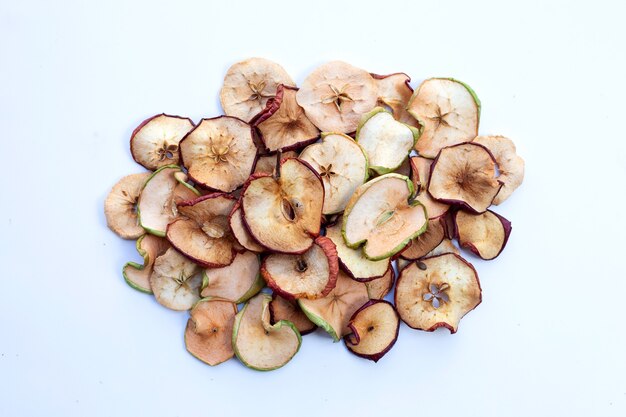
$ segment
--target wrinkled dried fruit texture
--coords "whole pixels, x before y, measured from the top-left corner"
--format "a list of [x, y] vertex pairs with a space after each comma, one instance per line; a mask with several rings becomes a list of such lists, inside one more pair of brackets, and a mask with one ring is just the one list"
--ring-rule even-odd
[[138, 217], [136, 211], [136, 205], [142, 189], [146, 181], [150, 177], [151, 173], [139, 173], [125, 176], [115, 184], [105, 200], [104, 209], [106, 219], [108, 227], [121, 238], [126, 239], [136, 239], [145, 233], [144, 229], [139, 225]]
[[217, 365], [233, 357], [234, 353], [232, 346], [232, 332], [237, 308], [235, 304], [229, 301], [217, 299], [200, 300], [190, 311], [190, 318], [187, 323], [184, 337], [187, 350], [196, 358], [212, 366]]
[[390, 266], [388, 270], [382, 277], [369, 281], [365, 282], [369, 298], [372, 299], [382, 299], [392, 290], [395, 279], [395, 273], [394, 268]]
[[319, 235], [324, 195], [323, 186], [317, 174], [305, 163], [297, 159], [288, 159], [281, 165], [281, 177], [277, 180], [269, 176], [252, 179], [246, 187], [242, 197], [243, 219], [253, 237], [262, 245], [270, 250], [287, 253], [301, 253], [307, 250], [312, 244], [315, 236]]
[[199, 294], [202, 281], [202, 277], [198, 266], [179, 253], [174, 248], [170, 248], [161, 256], [156, 259], [150, 281], [151, 288], [157, 301], [162, 305], [170, 309], [182, 311], [190, 309], [200, 298]]
[[491, 204], [501, 187], [501, 183], [496, 178], [495, 161], [489, 152], [482, 146], [471, 143], [466, 143], [442, 149], [431, 168], [430, 184], [428, 190], [433, 198], [452, 204], [456, 204], [476, 213], [483, 213]]
[[498, 166], [499, 172], [498, 180], [504, 184], [501, 189], [494, 199], [493, 204], [498, 205], [507, 199], [513, 192], [518, 187], [522, 184], [524, 176], [525, 164], [523, 159], [517, 155], [515, 145], [512, 140], [502, 136], [478, 136], [472, 141], [486, 147], [491, 153], [495, 159]]
[[232, 263], [226, 267], [218, 268], [209, 268], [204, 270], [204, 278], [203, 287], [201, 293], [201, 297], [220, 297], [238, 303], [244, 302], [251, 297], [257, 294], [265, 284], [260, 276], [260, 261], [258, 255], [252, 252], [247, 251], [242, 253], [237, 253]]
[[252, 129], [246, 122], [230, 117], [223, 116], [212, 119], [203, 119], [180, 143], [181, 156], [191, 178], [200, 185], [213, 189], [228, 192], [232, 191], [241, 186], [251, 173], [256, 156], [256, 149], [252, 137]]
[[276, 95], [277, 88], [281, 84], [295, 87], [295, 83], [283, 68], [277, 63], [261, 58], [251, 58], [246, 60], [236, 63], [229, 68], [225, 76], [223, 86], [220, 92], [220, 99], [222, 107], [226, 115], [236, 117], [248, 122], [265, 108], [268, 100]]
[[297, 89], [293, 88], [285, 87], [281, 85], [278, 89], [276, 96], [260, 116], [259, 121], [255, 125], [261, 133], [263, 142], [268, 150], [273, 151], [297, 147], [312, 141], [316, 140], [320, 133], [316, 126], [307, 118], [305, 112], [298, 104], [296, 100], [296, 95]]
[[249, 233], [242, 219], [242, 211], [239, 201], [234, 207], [230, 215], [229, 220], [232, 234], [238, 243], [244, 248], [253, 252], [260, 253], [264, 251], [264, 249]]
[[270, 324], [270, 313], [268, 308], [271, 296], [264, 294], [259, 294], [250, 300], [236, 316], [233, 334], [233, 345], [237, 356], [244, 365], [259, 370], [273, 370], [285, 365], [299, 350], [301, 339], [299, 334], [293, 323], [286, 321], [279, 322], [273, 325]]
[[378, 95], [378, 105], [390, 107], [395, 119], [401, 122], [416, 127], [420, 126], [415, 118], [409, 114], [406, 108], [413, 93], [413, 90], [409, 83], [411, 79], [409, 76], [403, 73], [396, 73], [388, 75], [380, 75], [372, 74], [377, 85]]
[[[264, 173], [270, 175], [274, 175], [276, 171], [277, 157], [277, 153], [272, 153], [274, 154], [265, 155], [258, 157], [257, 161], [255, 166], [254, 173]], [[298, 153], [294, 151], [289, 151], [285, 152], [282, 152], [281, 159], [298, 158]]]
[[303, 298], [314, 299], [326, 296], [335, 286], [339, 268], [336, 247], [329, 238], [319, 236], [309, 250], [300, 255], [276, 254], [269, 255], [264, 261], [260, 271], [269, 287], [284, 297], [290, 299]]
[[442, 148], [464, 142], [470, 141], [477, 136], [480, 110], [479, 104], [473, 93], [463, 84], [457, 81], [448, 79], [430, 79], [423, 82], [415, 92], [409, 103], [408, 108], [409, 113], [418, 120], [424, 129], [422, 134], [415, 147], [421, 156], [433, 159]]
[[415, 260], [424, 256], [438, 246], [443, 240], [445, 236], [444, 227], [440, 219], [434, 219], [429, 222], [427, 230], [422, 234], [412, 240], [410, 245], [399, 254], [404, 258], [410, 260]]
[[286, 320], [292, 322], [296, 327], [302, 336], [315, 330], [317, 326], [307, 318], [298, 305], [296, 301], [286, 299], [274, 293], [270, 304], [271, 322], [273, 324], [282, 320]]
[[379, 300], [372, 300], [367, 303], [356, 312], [350, 321], [349, 326], [353, 334], [345, 338], [345, 342], [348, 349], [355, 354], [361, 357], [372, 360], [376, 362], [381, 358], [392, 348], [396, 341], [398, 336], [400, 320], [398, 314], [391, 303]]
[[401, 319], [412, 328], [428, 331], [433, 331], [441, 326], [447, 328], [454, 334], [462, 317], [481, 303], [481, 290], [477, 275], [473, 267], [458, 255], [449, 253], [425, 259], [421, 261], [426, 268], [421, 270], [416, 263], [412, 263], [402, 270], [396, 285], [395, 304]]
[[144, 121], [136, 128], [131, 136], [130, 143], [130, 147], [131, 153], [135, 161], [150, 170], [155, 170], [163, 166], [179, 163], [179, 142], [187, 133], [193, 129], [194, 125], [190, 119], [177, 116], [173, 116], [161, 114]]
[[427, 225], [427, 217], [423, 206], [417, 202], [409, 204], [408, 200], [411, 196], [412, 190], [408, 183], [408, 178], [393, 174], [387, 174], [365, 184], [357, 190], [345, 210], [343, 228], [344, 237], [348, 246], [354, 246], [366, 241], [363, 251], [366, 257], [373, 260], [378, 260], [390, 257], [403, 249], [411, 239], [422, 233]]
[[149, 279], [152, 273], [154, 263], [157, 257], [162, 255], [170, 248], [170, 244], [166, 239], [152, 235], [147, 234], [140, 237], [136, 243], [136, 247], [139, 254], [143, 259], [143, 264], [138, 264], [134, 262], [128, 262], [123, 268], [123, 275], [127, 283], [134, 288], [143, 292], [151, 293], [150, 283]]
[[444, 239], [441, 243], [426, 255], [425, 257], [431, 257], [447, 253], [453, 253], [459, 255], [459, 250], [454, 244], [452, 240], [448, 239]]
[[349, 136], [342, 134], [328, 134], [322, 137], [322, 142], [310, 145], [301, 152], [300, 159], [309, 163], [322, 179], [325, 193], [323, 210], [323, 214], [333, 214], [343, 211], [355, 190], [366, 181], [367, 173], [367, 160], [360, 146]]
[[489, 210], [485, 212], [477, 215], [460, 211], [456, 213], [455, 220], [459, 243], [461, 246], [469, 249], [474, 253], [483, 259], [488, 260], [496, 258], [504, 248], [508, 239], [511, 229], [511, 222]]
[[350, 133], [355, 131], [362, 115], [373, 109], [377, 102], [377, 86], [372, 76], [368, 72], [340, 61], [333, 61], [322, 65], [314, 70], [304, 81], [296, 97], [299, 105], [303, 107], [307, 116], [320, 130], [330, 132]]
[[411, 173], [411, 178], [415, 188], [416, 197], [426, 208], [429, 218], [432, 219], [439, 217], [446, 213], [449, 209], [449, 204], [442, 203], [432, 198], [428, 190], [430, 179], [430, 172], [432, 160], [420, 157], [410, 157]]

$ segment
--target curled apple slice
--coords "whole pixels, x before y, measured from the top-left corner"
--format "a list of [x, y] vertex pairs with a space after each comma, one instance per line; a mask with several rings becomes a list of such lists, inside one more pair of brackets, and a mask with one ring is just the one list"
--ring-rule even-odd
[[414, 93], [407, 106], [408, 111], [424, 128], [422, 135], [415, 148], [421, 156], [433, 159], [442, 148], [464, 142], [470, 141], [477, 136], [480, 113], [480, 103], [474, 91], [467, 85], [457, 80], [449, 78], [432, 78], [424, 81]]
[[459, 255], [459, 251], [458, 249], [451, 240], [446, 238], [436, 247], [424, 257], [431, 257], [447, 253], [451, 253]]
[[381, 277], [370, 281], [365, 282], [366, 288], [370, 299], [383, 299], [393, 288], [394, 283], [395, 279], [395, 273], [394, 268], [390, 265], [387, 272]]
[[415, 188], [415, 197], [425, 206], [430, 220], [441, 216], [448, 212], [451, 205], [437, 201], [433, 198], [428, 191], [430, 180], [430, 173], [432, 160], [420, 157], [412, 157], [409, 159], [411, 168], [411, 179]]
[[344, 212], [342, 232], [346, 243], [349, 247], [355, 248], [364, 243], [363, 252], [368, 259], [379, 260], [391, 257], [400, 251], [414, 238], [418, 236], [426, 230], [428, 222], [426, 211], [418, 201], [412, 201], [413, 185], [407, 177], [392, 173], [378, 177], [359, 187], [350, 200]]
[[396, 284], [395, 299], [395, 304], [401, 319], [410, 327], [421, 330], [432, 331], [440, 327], [444, 327], [455, 333], [463, 316], [480, 304], [481, 300], [481, 289], [477, 274], [473, 266], [459, 256], [451, 253], [428, 258], [410, 264], [402, 270]]
[[127, 262], [123, 268], [123, 276], [126, 282], [133, 288], [139, 291], [152, 294], [149, 279], [152, 273], [154, 263], [157, 257], [165, 253], [170, 247], [169, 242], [165, 239], [152, 235], [147, 234], [142, 236], [137, 240], [136, 245], [137, 252], [143, 259], [143, 264], [139, 264], [134, 262]]
[[284, 320], [292, 322], [296, 327], [301, 335], [303, 336], [312, 332], [317, 329], [317, 326], [307, 318], [298, 305], [296, 301], [292, 300], [288, 300], [274, 293], [272, 297], [272, 300], [269, 306], [270, 307], [271, 323], [275, 323]]
[[[276, 171], [277, 161], [277, 153], [266, 154], [258, 158], [255, 166], [254, 173], [264, 173], [268, 175], [275, 175]], [[294, 151], [288, 151], [281, 154], [281, 159], [298, 158], [298, 153]]]
[[236, 356], [246, 366], [256, 370], [265, 371], [273, 370], [282, 367], [291, 360], [299, 350], [301, 343], [301, 336], [294, 324], [290, 321], [282, 320], [270, 325], [270, 317], [269, 304], [271, 300], [271, 295], [261, 293], [250, 300], [236, 316], [232, 337], [232, 343]]
[[398, 337], [400, 320], [398, 314], [392, 304], [383, 300], [370, 300], [357, 310], [351, 318], [348, 326], [352, 333], [344, 338], [347, 348], [356, 355], [376, 362], [382, 358], [394, 345]]
[[280, 84], [295, 86], [294, 82], [282, 66], [269, 60], [261, 58], [250, 58], [232, 65], [226, 73], [220, 95], [221, 105], [226, 115], [233, 116], [248, 122], [265, 108], [268, 100], [274, 97]]
[[201, 294], [202, 297], [217, 297], [233, 301], [237, 304], [245, 302], [250, 298], [255, 295], [264, 287], [265, 283], [260, 274], [260, 263], [259, 256], [252, 252], [247, 251], [242, 253], [237, 253], [232, 263], [226, 267], [205, 269], [203, 273], [203, 280]]
[[116, 234], [123, 239], [136, 239], [145, 233], [144, 229], [139, 225], [136, 209], [138, 200], [144, 185], [151, 173], [141, 173], [128, 175], [119, 180], [113, 187], [107, 197], [104, 204], [104, 211], [108, 227]]
[[485, 260], [491, 260], [497, 257], [501, 253], [505, 246], [512, 230], [511, 222], [499, 215], [489, 210], [479, 215], [458, 211], [455, 216], [455, 221], [456, 229], [460, 246], [468, 249], [481, 258]]
[[265, 258], [261, 267], [261, 273], [270, 288], [282, 296], [290, 300], [301, 298], [315, 299], [326, 296], [335, 286], [339, 267], [336, 248], [330, 239], [319, 235], [309, 250], [300, 255], [278, 254], [272, 254]]
[[323, 182], [325, 195], [324, 199], [323, 214], [333, 214], [343, 211], [354, 191], [367, 180], [368, 170], [368, 161], [361, 147], [349, 136], [339, 133], [322, 133], [322, 142], [310, 145], [302, 151], [299, 158], [307, 162], [320, 176]]
[[189, 353], [206, 364], [214, 366], [224, 362], [234, 356], [232, 345], [232, 335], [235, 315], [238, 313], [236, 303], [218, 298], [205, 298], [197, 302], [191, 309], [184, 336], [185, 344]]
[[255, 239], [249, 233], [243, 221], [242, 217], [241, 202], [239, 201], [234, 205], [229, 217], [229, 221], [232, 233], [239, 244], [244, 248], [250, 251], [259, 253], [264, 251], [263, 247], [257, 243]]
[[410, 115], [406, 109], [408, 103], [413, 93], [413, 89], [410, 85], [411, 78], [407, 74], [401, 73], [395, 73], [387, 75], [380, 75], [371, 73], [377, 85], [378, 95], [378, 104], [390, 108], [395, 119], [401, 122], [412, 126], [419, 127], [417, 120]]
[[482, 213], [489, 207], [503, 185], [496, 178], [496, 163], [489, 151], [481, 145], [472, 143], [462, 143], [441, 150], [431, 167], [431, 174], [428, 190], [434, 198], [445, 203], [458, 205], [474, 213]]
[[197, 265], [180, 254], [174, 248], [170, 248], [162, 255], [156, 259], [150, 279], [150, 285], [156, 300], [162, 305], [170, 309], [182, 311], [190, 309], [200, 298], [200, 287], [202, 282], [202, 278], [200, 269]]
[[410, 244], [400, 253], [400, 256], [408, 260], [416, 260], [426, 255], [440, 244], [444, 240], [445, 236], [444, 226], [440, 217], [429, 221], [427, 230], [419, 236], [413, 239]]

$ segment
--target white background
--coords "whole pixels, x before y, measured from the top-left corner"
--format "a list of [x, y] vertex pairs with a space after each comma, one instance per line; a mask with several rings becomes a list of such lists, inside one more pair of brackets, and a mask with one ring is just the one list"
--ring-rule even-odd
[[[508, 4], [500, 1], [343, 1], [279, 2], [83, 1], [43, 2], [0, 0], [0, 148], [3, 170], [0, 180], [0, 416], [74, 416], [315, 415], [610, 416], [626, 416], [625, 268], [626, 140], [623, 127], [626, 67], [624, 9], [622, 1], [521, 1]], [[195, 120], [219, 114], [218, 93], [223, 75], [229, 64], [253, 55], [280, 61], [299, 83], [317, 64], [338, 58], [380, 74], [402, 71], [412, 75], [414, 86], [429, 76], [453, 76], [472, 85], [483, 102], [480, 133], [509, 135], [526, 161], [526, 182], [498, 211], [514, 223], [509, 245], [497, 260], [485, 263], [470, 257], [480, 275], [484, 291], [482, 305], [462, 321], [458, 334], [413, 332], [403, 325], [397, 345], [377, 364], [358, 358], [320, 332], [305, 337], [300, 353], [286, 367], [271, 373], [253, 372], [234, 360], [212, 369], [187, 354], [181, 337], [188, 315], [169, 311], [125, 284], [119, 270], [127, 260], [138, 260], [133, 243], [120, 240], [106, 228], [102, 206], [109, 189], [122, 175], [143, 170], [129, 156], [128, 140], [133, 127], [145, 118], [159, 112], [187, 115]]]

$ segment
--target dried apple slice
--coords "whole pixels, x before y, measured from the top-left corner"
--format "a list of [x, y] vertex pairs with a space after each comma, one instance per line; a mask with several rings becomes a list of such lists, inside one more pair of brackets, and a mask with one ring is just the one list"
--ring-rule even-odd
[[440, 244], [444, 240], [445, 236], [444, 226], [440, 217], [429, 221], [427, 230], [419, 236], [413, 239], [410, 244], [400, 253], [401, 257], [408, 260], [416, 260], [426, 255]]
[[415, 148], [421, 156], [433, 159], [442, 148], [464, 142], [470, 141], [477, 136], [480, 113], [480, 103], [474, 91], [467, 85], [457, 80], [449, 78], [432, 78], [424, 81], [414, 93], [407, 106], [408, 111], [424, 128], [422, 135]]
[[245, 186], [242, 195], [243, 218], [248, 230], [257, 242], [272, 251], [287, 253], [302, 253], [311, 247], [315, 238], [319, 233], [324, 199], [324, 189], [320, 178], [314, 170], [305, 162], [298, 159], [287, 159], [282, 162], [280, 172], [274, 177], [263, 174], [256, 174], [252, 176]]
[[410, 327], [421, 330], [432, 331], [440, 327], [445, 327], [452, 333], [456, 332], [461, 318], [481, 303], [481, 289], [477, 274], [472, 265], [456, 254], [449, 253], [427, 258], [411, 264], [402, 270], [396, 284], [395, 299], [395, 304], [401, 319]]
[[[276, 171], [277, 161], [277, 154], [275, 153], [266, 155], [260, 156], [257, 160], [254, 171], [254, 173], [264, 173], [270, 175], [275, 175]], [[281, 159], [296, 158], [298, 157], [298, 153], [294, 151], [289, 151], [281, 153]]]
[[197, 302], [191, 309], [184, 336], [185, 344], [189, 353], [206, 364], [214, 366], [224, 362], [234, 356], [232, 345], [232, 335], [235, 316], [237, 312], [237, 305], [230, 301], [218, 298], [205, 298]]
[[244, 248], [250, 251], [259, 253], [264, 251], [264, 249], [249, 233], [243, 221], [242, 217], [241, 202], [239, 201], [234, 205], [229, 217], [229, 221], [232, 233], [239, 244]]
[[376, 178], [358, 188], [349, 202], [344, 212], [342, 232], [346, 243], [349, 247], [355, 248], [363, 244], [363, 252], [368, 259], [377, 260], [388, 258], [399, 252], [414, 238], [418, 236], [426, 230], [428, 223], [427, 215], [424, 207], [417, 201], [412, 201], [413, 186], [409, 178], [396, 174], [391, 173]]
[[270, 317], [269, 304], [271, 300], [271, 295], [261, 293], [250, 300], [236, 316], [232, 337], [232, 343], [236, 356], [246, 366], [256, 370], [265, 371], [273, 370], [282, 367], [292, 359], [299, 350], [301, 343], [301, 336], [294, 324], [290, 321], [282, 320], [270, 325]]
[[378, 95], [378, 104], [382, 106], [386, 106], [390, 108], [395, 119], [401, 122], [412, 126], [419, 127], [417, 120], [410, 115], [406, 109], [408, 103], [413, 93], [413, 89], [410, 85], [411, 78], [407, 74], [401, 73], [395, 73], [387, 75], [380, 75], [371, 73], [372, 77], [374, 78], [377, 85]]
[[193, 129], [194, 123], [188, 118], [163, 114], [159, 114], [145, 120], [133, 131], [130, 141], [130, 148], [133, 159], [141, 165], [150, 170], [155, 170], [163, 166], [175, 164], [179, 164], [179, 142], [187, 133]]
[[394, 283], [395, 279], [395, 273], [394, 268], [390, 265], [387, 272], [381, 277], [370, 281], [365, 282], [366, 288], [370, 299], [383, 299], [393, 288]]
[[288, 150], [302, 147], [316, 140], [319, 136], [320, 132], [314, 124], [307, 118], [303, 109], [297, 104], [296, 97], [297, 88], [279, 85], [275, 97], [267, 102], [267, 107], [252, 121], [261, 134], [261, 138], [265, 146], [269, 151]]
[[335, 286], [339, 267], [337, 253], [335, 246], [331, 240], [323, 236], [318, 236], [313, 244], [307, 251], [300, 255], [278, 254], [271, 254], [263, 261], [260, 272], [270, 288], [283, 297], [291, 300], [299, 298], [315, 299], [326, 296]]
[[494, 212], [489, 210], [479, 215], [458, 211], [455, 216], [455, 221], [456, 229], [460, 246], [468, 249], [481, 258], [485, 260], [491, 260], [497, 257], [501, 253], [505, 246], [512, 230], [511, 222]]
[[436, 247], [424, 257], [431, 257], [447, 253], [453, 253], [459, 256], [459, 251], [458, 249], [451, 240], [446, 238]]
[[370, 168], [378, 174], [384, 174], [398, 169], [407, 158], [421, 133], [415, 127], [396, 121], [391, 114], [380, 107], [377, 107], [361, 118], [356, 133], [356, 140], [366, 153]]
[[336, 343], [344, 335], [348, 334], [349, 330], [347, 326], [350, 318], [357, 309], [369, 300], [367, 289], [364, 283], [358, 282], [352, 279], [340, 270], [338, 274], [335, 288], [325, 297], [314, 300], [304, 299], [299, 299], [298, 302], [301, 309], [311, 321], [326, 331], [333, 339]]
[[517, 155], [515, 145], [512, 140], [503, 136], [478, 136], [472, 141], [486, 147], [492, 154], [498, 166], [499, 172], [497, 179], [503, 183], [501, 190], [494, 199], [493, 204], [498, 205], [507, 199], [513, 192], [518, 187], [523, 183], [525, 164], [523, 159]]
[[145, 233], [144, 229], [139, 225], [138, 217], [136, 212], [137, 202], [144, 184], [151, 175], [151, 173], [141, 173], [128, 175], [119, 180], [113, 187], [107, 197], [104, 204], [104, 211], [108, 227], [116, 234], [123, 239], [136, 239]]
[[237, 253], [232, 263], [226, 267], [205, 269], [203, 273], [203, 280], [201, 294], [202, 297], [217, 297], [233, 301], [238, 304], [246, 301], [250, 298], [255, 295], [265, 286], [265, 282], [260, 274], [260, 263], [259, 256], [252, 252], [247, 251], [243, 253]]
[[317, 326], [307, 318], [298, 305], [296, 301], [292, 300], [288, 300], [275, 293], [272, 296], [272, 300], [269, 306], [270, 307], [271, 323], [275, 323], [284, 320], [292, 322], [296, 327], [301, 335], [303, 336], [312, 332], [317, 329]]
[[448, 212], [450, 205], [438, 201], [433, 198], [428, 191], [428, 188], [430, 180], [430, 169], [431, 171], [432, 160], [420, 157], [411, 157], [409, 159], [411, 167], [411, 176], [415, 189], [415, 197], [425, 206], [430, 219], [438, 218]]
[[152, 294], [149, 279], [152, 273], [154, 263], [157, 257], [163, 254], [171, 247], [167, 240], [150, 234], [142, 235], [137, 241], [136, 246], [137, 251], [143, 259], [143, 264], [139, 264], [134, 262], [128, 262], [124, 265], [122, 273], [125, 280], [132, 288], [142, 292]]
[[251, 173], [255, 162], [257, 149], [254, 144], [252, 128], [246, 123], [234, 117], [221, 116], [211, 119], [203, 119], [180, 143], [181, 160], [188, 170], [189, 177], [196, 183], [204, 187], [225, 192], [230, 192], [241, 186]]
[[344, 338], [347, 348], [357, 356], [377, 362], [392, 348], [398, 337], [400, 320], [398, 314], [392, 304], [383, 300], [370, 300], [357, 310], [350, 320], [348, 327], [351, 329], [352, 333]]
[[308, 118], [322, 131], [348, 133], [355, 131], [362, 115], [373, 109], [376, 105], [378, 96], [377, 91], [377, 86], [372, 76], [368, 72], [341, 61], [333, 61], [324, 64], [315, 69], [304, 81], [296, 96], [298, 104], [303, 107]]
[[223, 193], [214, 193], [178, 203], [178, 211], [182, 216], [170, 223], [167, 227], [167, 238], [174, 247], [184, 255], [203, 267], [223, 267], [232, 263], [235, 255], [234, 244], [235, 240], [231, 232], [228, 217], [234, 206], [236, 201], [231, 195]]
[[196, 264], [177, 252], [174, 248], [170, 248], [161, 256], [156, 259], [150, 279], [150, 286], [158, 303], [170, 309], [182, 311], [190, 309], [200, 298], [200, 288], [202, 281], [201, 270]]
[[482, 213], [489, 207], [503, 185], [496, 178], [496, 163], [489, 151], [481, 145], [473, 143], [463, 143], [442, 149], [433, 162], [428, 190], [433, 198], [448, 204], [455, 204], [475, 213]]
[[325, 191], [323, 214], [333, 214], [343, 211], [354, 191], [367, 180], [368, 172], [368, 161], [361, 147], [349, 136], [339, 133], [322, 133], [322, 142], [310, 145], [301, 152], [299, 158], [309, 163], [322, 179]]

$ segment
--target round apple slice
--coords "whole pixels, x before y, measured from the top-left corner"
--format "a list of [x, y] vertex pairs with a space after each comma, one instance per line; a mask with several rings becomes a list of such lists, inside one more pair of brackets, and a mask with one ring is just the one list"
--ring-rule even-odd
[[271, 295], [261, 293], [250, 300], [236, 316], [232, 337], [232, 343], [236, 356], [246, 366], [256, 370], [265, 371], [273, 370], [282, 367], [291, 360], [299, 350], [301, 343], [301, 336], [294, 324], [290, 321], [282, 320], [270, 325], [270, 315], [269, 304], [271, 300]]
[[368, 72], [341, 61], [332, 61], [318, 67], [306, 78], [296, 96], [298, 104], [303, 107], [308, 118], [322, 131], [348, 133], [355, 131], [362, 115], [373, 109], [376, 105], [378, 96], [376, 83], [373, 78]]
[[312, 332], [317, 329], [317, 326], [307, 318], [298, 305], [296, 301], [292, 300], [288, 300], [275, 293], [272, 296], [272, 300], [269, 306], [270, 307], [271, 323], [275, 323], [284, 320], [292, 322], [296, 327], [301, 335], [303, 336]]
[[384, 174], [398, 169], [407, 158], [420, 134], [418, 129], [395, 120], [392, 115], [381, 107], [377, 107], [362, 117], [356, 132], [356, 140], [366, 153], [369, 163], [369, 168], [379, 174]]
[[394, 268], [390, 265], [389, 269], [382, 277], [369, 281], [365, 282], [366, 288], [370, 299], [382, 299], [392, 291], [395, 278], [395, 273]]
[[290, 87], [279, 85], [275, 97], [268, 102], [266, 108], [254, 120], [254, 126], [258, 129], [261, 134], [261, 138], [265, 146], [269, 151], [286, 150], [302, 147], [318, 139], [320, 133], [316, 126], [307, 118], [303, 109], [297, 104], [296, 97], [297, 88]]
[[377, 85], [378, 95], [378, 104], [390, 108], [395, 119], [401, 122], [412, 126], [419, 127], [417, 120], [410, 115], [406, 109], [408, 103], [413, 93], [413, 89], [410, 85], [411, 78], [407, 74], [401, 73], [395, 73], [387, 75], [380, 75], [371, 73]]
[[460, 81], [449, 78], [432, 78], [424, 81], [414, 93], [407, 106], [408, 111], [424, 127], [422, 135], [415, 148], [421, 156], [433, 159], [442, 148], [464, 142], [470, 141], [477, 136], [480, 113], [480, 103], [474, 91], [468, 86]]
[[264, 287], [265, 283], [260, 274], [260, 263], [259, 256], [252, 252], [247, 251], [243, 253], [237, 253], [232, 263], [226, 267], [205, 269], [203, 273], [203, 280], [201, 294], [202, 297], [217, 297], [233, 301], [237, 304], [242, 303], [258, 293]]
[[248, 122], [265, 108], [268, 101], [276, 95], [277, 88], [281, 84], [295, 87], [295, 83], [283, 67], [272, 61], [261, 58], [251, 58], [246, 60], [236, 63], [229, 68], [225, 76], [222, 88], [220, 92], [220, 99], [222, 107], [226, 115], [233, 116]]
[[307, 163], [297, 159], [287, 159], [282, 162], [278, 178], [262, 174], [256, 174], [252, 176], [245, 186], [242, 196], [243, 219], [249, 232], [257, 242], [272, 251], [286, 253], [302, 253], [311, 247], [315, 238], [319, 233], [324, 199], [324, 189], [320, 178], [317, 174]]
[[357, 309], [369, 300], [367, 289], [364, 283], [358, 282], [352, 279], [340, 270], [337, 277], [337, 282], [335, 288], [325, 297], [314, 300], [304, 299], [299, 299], [298, 302], [302, 310], [310, 320], [318, 326], [324, 329], [333, 339], [336, 343], [344, 335], [348, 334], [349, 330], [347, 326], [350, 318]]
[[479, 215], [458, 211], [455, 216], [455, 221], [456, 229], [460, 246], [466, 248], [484, 260], [491, 260], [497, 257], [503, 250], [508, 240], [512, 229], [511, 222], [499, 215], [489, 210]]
[[145, 233], [144, 229], [139, 225], [136, 209], [139, 196], [144, 185], [152, 173], [144, 173], [132, 174], [124, 177], [115, 184], [105, 200], [104, 209], [106, 219], [108, 227], [116, 234], [123, 239], [136, 239]]
[[[277, 153], [273, 153], [266, 155], [260, 156], [257, 160], [254, 171], [254, 173], [264, 173], [268, 175], [275, 175], [276, 171], [277, 161]], [[298, 158], [298, 153], [294, 151], [288, 151], [281, 154], [281, 159]]]
[[214, 193], [178, 203], [178, 211], [182, 216], [168, 225], [167, 230], [167, 238], [174, 247], [184, 255], [203, 267], [223, 267], [231, 264], [235, 256], [234, 241], [230, 228], [228, 217], [235, 204], [235, 199], [231, 195], [223, 193]]
[[347, 348], [357, 356], [377, 362], [392, 348], [398, 337], [400, 320], [398, 314], [392, 304], [383, 300], [370, 300], [356, 311], [350, 320], [349, 325], [352, 333], [344, 338]]
[[133, 131], [130, 141], [130, 148], [133, 159], [141, 165], [150, 170], [155, 170], [163, 166], [175, 164], [179, 164], [179, 142], [187, 133], [193, 129], [194, 125], [191, 119], [178, 116], [174, 116], [163, 114], [159, 114], [145, 120]]
[[255, 239], [249, 233], [243, 221], [242, 216], [241, 203], [240, 200], [234, 205], [229, 217], [229, 221], [232, 233], [239, 244], [244, 248], [250, 251], [259, 253], [264, 251], [263, 247], [257, 243]]
[[200, 269], [197, 265], [180, 254], [174, 248], [170, 248], [161, 256], [157, 258], [154, 265], [153, 272], [150, 277], [150, 286], [158, 303], [170, 309], [181, 311], [190, 309], [200, 298], [200, 288], [202, 281], [202, 277], [200, 273]]
[[349, 247], [355, 248], [364, 243], [363, 252], [368, 259], [379, 260], [391, 257], [400, 251], [414, 238], [418, 236], [426, 230], [428, 223], [426, 211], [418, 201], [412, 201], [413, 186], [408, 177], [391, 173], [376, 178], [358, 188], [349, 202], [344, 212], [342, 232], [346, 243]]
[[134, 262], [128, 262], [124, 265], [122, 273], [124, 278], [128, 285], [137, 290], [146, 293], [152, 294], [149, 279], [152, 273], [154, 263], [157, 257], [165, 253], [170, 247], [169, 242], [165, 239], [152, 235], [147, 234], [142, 236], [137, 240], [136, 245], [137, 252], [143, 259], [143, 264], [139, 264]]
[[349, 136], [338, 133], [322, 133], [322, 142], [310, 145], [302, 151], [299, 158], [309, 163], [320, 176], [323, 182], [325, 195], [323, 213], [327, 215], [343, 211], [354, 191], [367, 180], [368, 170], [368, 161], [361, 147]]
[[517, 155], [515, 145], [513, 141], [503, 136], [478, 136], [472, 141], [486, 147], [492, 154], [498, 166], [499, 171], [498, 180], [503, 183], [502, 188], [495, 198], [493, 204], [498, 205], [507, 199], [513, 192], [518, 187], [523, 183], [525, 164], [523, 159]]
[[212, 119], [204, 119], [179, 143], [182, 162], [188, 170], [189, 177], [196, 183], [204, 187], [225, 192], [230, 192], [241, 186], [246, 180], [252, 171], [256, 157], [256, 148], [254, 144], [252, 128], [246, 123], [234, 117], [220, 116]]
[[402, 320], [410, 327], [421, 330], [432, 331], [440, 327], [444, 327], [455, 333], [463, 316], [480, 304], [481, 300], [481, 289], [477, 274], [473, 266], [456, 254], [449, 253], [427, 258], [409, 265], [402, 270], [396, 284], [395, 303], [398, 312]]
[[448, 204], [442, 203], [432, 198], [428, 190], [432, 160], [420, 157], [413, 157], [409, 158], [411, 169], [411, 179], [415, 188], [415, 197], [425, 206], [430, 220], [441, 216], [448, 212], [450, 205]]
[[270, 288], [280, 295], [290, 300], [301, 298], [314, 299], [326, 296], [335, 286], [339, 267], [337, 253], [335, 246], [331, 240], [323, 236], [318, 236], [309, 250], [300, 255], [278, 254], [272, 254], [265, 258], [261, 267], [261, 273]]
[[489, 207], [503, 185], [496, 178], [496, 163], [489, 151], [481, 145], [472, 143], [462, 143], [441, 150], [431, 167], [431, 174], [428, 189], [432, 197], [445, 203], [458, 205], [474, 213], [482, 213]]
[[235, 315], [238, 313], [236, 303], [218, 298], [205, 298], [197, 302], [191, 309], [184, 336], [185, 344], [189, 353], [206, 364], [214, 366], [224, 362], [234, 356], [232, 345], [232, 335]]
[[408, 260], [416, 260], [426, 255], [440, 244], [444, 240], [445, 236], [444, 226], [440, 218], [436, 219], [433, 219], [429, 221], [427, 230], [422, 234], [412, 240], [410, 244], [400, 253], [401, 257]]

